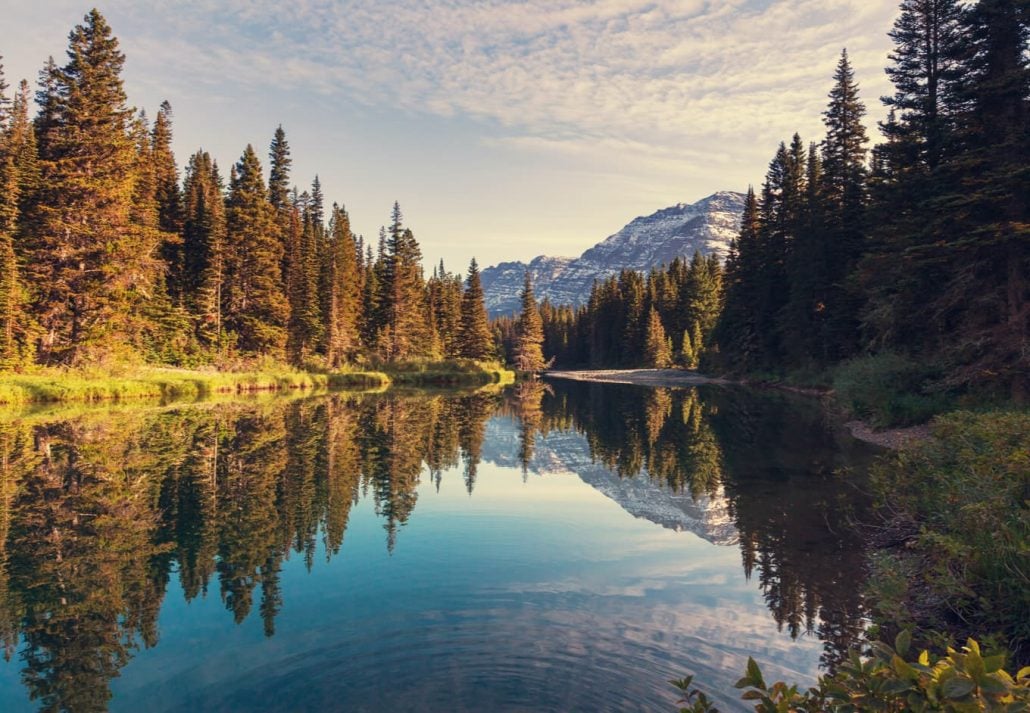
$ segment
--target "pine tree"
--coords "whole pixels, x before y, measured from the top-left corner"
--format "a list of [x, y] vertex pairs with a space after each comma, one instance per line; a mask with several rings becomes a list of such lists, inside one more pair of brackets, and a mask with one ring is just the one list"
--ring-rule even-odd
[[758, 202], [753, 189], [749, 187], [745, 200], [739, 236], [731, 245], [725, 268], [726, 293], [724, 307], [715, 328], [715, 338], [720, 346], [721, 357], [728, 368], [745, 372], [758, 366], [758, 338], [754, 313], [757, 297], [756, 292], [759, 256], [759, 242], [760, 220]]
[[[166, 233], [160, 229], [160, 205], [158, 199], [158, 164], [155, 160], [151, 132], [144, 112], [140, 112], [131, 125], [131, 136], [135, 149], [134, 181], [130, 213], [130, 221], [138, 238], [147, 244], [159, 246], [159, 250], [179, 262], [180, 234]], [[166, 363], [179, 363], [191, 348], [189, 320], [185, 310], [169, 297], [168, 288], [177, 289], [177, 285], [168, 272], [169, 264], [161, 259], [158, 263], [158, 278], [149, 299], [141, 305], [142, 331], [139, 346], [148, 360]]]
[[941, 209], [932, 224], [938, 239], [933, 245], [935, 253], [923, 252], [915, 268], [926, 271], [935, 261], [945, 266], [947, 279], [938, 283], [929, 297], [933, 326], [952, 338], [940, 346], [940, 355], [949, 363], [961, 365], [950, 377], [952, 383], [983, 389], [1005, 390], [1016, 403], [1030, 400], [1030, 266], [1030, 192], [1026, 189], [1030, 183], [1030, 58], [1025, 50], [1030, 39], [1030, 16], [1024, 4], [1014, 0], [983, 0], [966, 10], [963, 30], [969, 46], [956, 92], [959, 111], [953, 155], [940, 167], [941, 185], [936, 199]]
[[672, 366], [672, 353], [671, 340], [669, 339], [656, 309], [652, 305], [648, 314], [644, 351], [645, 363], [650, 367], [663, 369]]
[[379, 302], [381, 293], [381, 289], [379, 284], [381, 271], [373, 256], [371, 245], [366, 248], [363, 289], [362, 294], [362, 307], [359, 328], [362, 344], [366, 352], [375, 353], [377, 345], [377, 339], [380, 329], [379, 316], [381, 311]]
[[399, 204], [395, 202], [387, 240], [383, 275], [380, 284], [380, 337], [377, 341], [381, 356], [388, 361], [396, 361], [429, 355], [431, 348], [431, 335], [429, 327], [429, 314], [421, 268], [421, 251], [411, 230], [404, 227], [402, 215]]
[[[26, 361], [28, 349], [24, 308], [24, 297], [15, 250], [15, 235], [17, 231], [19, 218], [19, 177], [15, 162], [14, 127], [16, 120], [8, 121], [5, 115], [0, 126], [0, 371], [14, 367]], [[0, 97], [5, 88], [0, 72]]]
[[39, 201], [33, 215], [27, 274], [35, 292], [32, 309], [44, 330], [40, 349], [45, 362], [83, 362], [125, 347], [139, 347], [144, 326], [143, 308], [161, 286], [157, 247], [152, 234], [131, 229], [130, 219], [135, 169], [135, 151], [128, 131], [131, 118], [120, 76], [124, 58], [104, 18], [95, 9], [69, 35], [68, 65], [61, 69], [49, 69], [42, 95], [40, 144], [42, 177]]
[[521, 309], [516, 328], [515, 365], [519, 371], [534, 373], [541, 371], [548, 367], [542, 350], [543, 340], [543, 329], [542, 322], [533, 292], [530, 274], [527, 269], [524, 279], [524, 284], [521, 296]]
[[10, 88], [6, 81], [2, 61], [3, 57], [0, 54], [0, 131], [5, 130], [10, 109], [10, 100], [7, 95], [7, 90]]
[[227, 207], [227, 245], [224, 318], [226, 326], [237, 334], [238, 345], [243, 351], [282, 358], [286, 340], [286, 327], [289, 316], [289, 304], [284, 293], [279, 266], [282, 261], [282, 246], [278, 233], [274, 209], [268, 199], [258, 158], [252, 147], [248, 145], [232, 176]]
[[333, 204], [330, 232], [330, 302], [327, 317], [327, 331], [328, 335], [327, 360], [330, 367], [337, 368], [356, 358], [360, 344], [359, 331], [362, 289], [357, 261], [360, 254], [350, 229], [349, 216], [343, 208]]
[[479, 360], [491, 357], [494, 351], [493, 336], [489, 323], [479, 269], [476, 261], [473, 257], [469, 266], [465, 289], [461, 298], [460, 351], [462, 357]]
[[173, 300], [181, 304], [185, 300], [182, 291], [183, 251], [182, 244], [182, 196], [179, 185], [179, 174], [172, 148], [171, 105], [165, 100], [161, 105], [151, 132], [149, 158], [152, 164], [148, 169], [151, 173], [154, 185], [153, 196], [156, 203], [157, 219], [156, 227], [161, 233], [161, 254], [166, 263], [168, 292]]
[[322, 305], [319, 290], [321, 249], [325, 242], [320, 190], [317, 195], [305, 193], [292, 201], [287, 247], [287, 274], [286, 289], [290, 305], [288, 350], [293, 363], [301, 364], [320, 347], [323, 337]]
[[824, 118], [827, 134], [823, 144], [822, 168], [823, 172], [822, 199], [825, 207], [826, 227], [824, 232], [827, 288], [825, 303], [825, 319], [828, 348], [833, 359], [844, 358], [854, 353], [858, 345], [858, 313], [861, 307], [860, 298], [850, 290], [847, 280], [865, 246], [867, 191], [866, 145], [868, 140], [862, 121], [865, 111], [848, 57], [845, 49], [838, 63]]
[[275, 211], [283, 255], [281, 270], [283, 285], [288, 284], [289, 280], [290, 234], [289, 236], [292, 205], [289, 182], [292, 163], [290, 148], [283, 129], [280, 124], [274, 133], [269, 150], [270, 172], [269, 177], [268, 198]]
[[216, 164], [206, 152], [198, 151], [189, 162], [184, 183], [183, 242], [183, 264], [182, 279], [183, 291], [189, 311], [194, 315], [197, 337], [208, 347], [221, 345], [223, 333], [222, 314], [225, 267], [226, 240], [225, 205], [222, 182]]
[[832, 287], [828, 275], [826, 230], [823, 201], [823, 182], [821, 157], [816, 145], [811, 143], [808, 151], [805, 176], [805, 193], [802, 213], [795, 243], [787, 264], [788, 287], [789, 298], [780, 316], [780, 327], [785, 356], [794, 367], [829, 363], [831, 346], [826, 326], [826, 304]]
[[960, 61], [964, 42], [961, 4], [956, 0], [902, 0], [899, 14], [889, 35], [895, 45], [886, 71], [894, 86], [894, 95], [883, 98], [885, 104], [898, 112], [896, 123], [881, 126], [887, 138], [901, 143], [905, 165], [910, 172], [934, 171], [941, 161], [953, 128], [955, 102], [954, 96], [962, 69]]

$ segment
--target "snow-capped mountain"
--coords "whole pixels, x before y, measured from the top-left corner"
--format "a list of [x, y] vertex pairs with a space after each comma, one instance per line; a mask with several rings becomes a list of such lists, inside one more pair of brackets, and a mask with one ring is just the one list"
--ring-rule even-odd
[[[586, 436], [573, 431], [552, 431], [535, 439], [533, 455], [528, 464], [529, 472], [539, 475], [572, 472], [632, 515], [679, 532], [688, 531], [713, 544], [732, 545], [738, 543], [738, 534], [729, 510], [729, 503], [721, 489], [713, 496], [692, 497], [686, 493], [677, 493], [652, 481], [645, 473], [632, 477], [621, 477], [592, 458]], [[518, 467], [518, 428], [515, 422], [503, 417], [496, 417], [487, 422], [482, 459], [507, 467]]]
[[538, 256], [528, 264], [520, 262], [506, 262], [484, 269], [482, 275], [487, 310], [494, 316], [517, 311], [525, 272], [529, 270], [538, 300], [545, 298], [556, 304], [582, 305], [588, 299], [593, 280], [615, 274], [624, 269], [645, 271], [671, 261], [678, 256], [689, 257], [696, 251], [725, 258], [730, 242], [738, 233], [744, 198], [740, 193], [721, 191], [692, 204], [679, 204], [636, 219], [577, 258]]

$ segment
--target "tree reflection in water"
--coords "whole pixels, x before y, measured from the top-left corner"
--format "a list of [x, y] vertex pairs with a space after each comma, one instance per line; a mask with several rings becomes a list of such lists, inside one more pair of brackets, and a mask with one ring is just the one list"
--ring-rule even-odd
[[186, 600], [206, 595], [215, 580], [224, 605], [238, 623], [257, 611], [267, 636], [273, 636], [282, 601], [279, 579], [284, 560], [295, 553], [311, 569], [320, 543], [327, 559], [341, 552], [351, 509], [362, 497], [372, 497], [391, 552], [416, 506], [418, 485], [424, 476], [439, 484], [446, 472], [459, 472], [470, 495], [474, 491], [488, 420], [496, 414], [518, 419], [518, 460], [528, 472], [540, 439], [555, 431], [583, 433], [593, 458], [621, 477], [645, 477], [673, 491], [726, 499], [740, 538], [745, 574], [756, 579], [777, 622], [793, 636], [816, 634], [826, 643], [825, 663], [832, 664], [859, 632], [862, 619], [862, 543], [850, 524], [868, 504], [836, 471], [857, 458], [814, 408], [804, 409], [787, 399], [763, 398], [732, 390], [664, 389], [531, 381], [499, 394], [352, 396], [89, 413], [64, 420], [35, 418], [0, 424], [0, 637], [8, 659], [20, 650], [23, 683], [43, 710], [101, 711], [110, 702], [110, 683], [138, 648], [157, 645], [157, 618], [170, 577], [177, 576]]

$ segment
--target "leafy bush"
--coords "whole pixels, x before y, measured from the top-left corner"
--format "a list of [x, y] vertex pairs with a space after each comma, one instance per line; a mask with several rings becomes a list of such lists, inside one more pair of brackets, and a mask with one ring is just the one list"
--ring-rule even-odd
[[981, 414], [957, 412], [936, 419], [930, 440], [882, 459], [872, 469], [872, 483], [888, 517], [887, 528], [899, 546], [880, 554], [873, 562], [873, 596], [880, 621], [913, 624], [926, 632], [935, 629], [969, 636], [976, 632], [997, 633], [1020, 661], [1030, 661], [1030, 414], [1023, 412], [997, 412]]
[[858, 417], [871, 420], [875, 426], [901, 426], [922, 423], [947, 408], [948, 400], [946, 394], [929, 392], [928, 388], [936, 375], [935, 370], [898, 354], [886, 352], [875, 355], [856, 358], [843, 363], [833, 371], [833, 388], [840, 402]]
[[[1030, 667], [1023, 668], [1014, 677], [1004, 670], [1005, 654], [983, 656], [976, 641], [971, 638], [960, 652], [950, 648], [944, 657], [932, 657], [925, 649], [914, 661], [906, 660], [911, 644], [908, 632], [902, 632], [897, 638], [894, 647], [879, 642], [872, 644], [871, 655], [865, 658], [854, 652], [835, 674], [821, 677], [815, 687], [801, 692], [797, 686], [779, 682], [767, 686], [757, 662], [749, 658], [745, 676], [735, 685], [743, 690], [742, 699], [752, 702], [757, 713], [817, 712], [828, 711], [844, 713], [863, 711], [942, 711], [960, 713], [971, 711], [1025, 711], [1030, 709]], [[683, 693], [681, 713], [718, 713], [717, 709], [704, 694], [693, 687], [693, 676], [671, 683]]]

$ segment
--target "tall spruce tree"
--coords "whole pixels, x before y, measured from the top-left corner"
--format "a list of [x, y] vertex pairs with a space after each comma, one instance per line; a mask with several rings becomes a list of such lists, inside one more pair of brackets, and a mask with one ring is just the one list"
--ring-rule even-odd
[[859, 90], [846, 50], [843, 50], [834, 75], [834, 85], [829, 94], [829, 104], [823, 116], [827, 132], [822, 147], [823, 186], [822, 193], [826, 223], [824, 232], [827, 288], [824, 302], [827, 340], [832, 358], [839, 359], [852, 355], [858, 347], [858, 316], [862, 299], [848, 286], [848, 279], [866, 245], [867, 170], [866, 158], [868, 138], [862, 121], [866, 111], [859, 97]]
[[270, 172], [269, 177], [268, 198], [275, 211], [283, 257], [280, 268], [284, 285], [289, 282], [290, 235], [291, 213], [293, 206], [290, 196], [290, 171], [292, 164], [290, 148], [283, 129], [280, 124], [274, 133], [269, 150]]
[[129, 127], [131, 119], [120, 75], [125, 60], [107, 22], [95, 9], [69, 34], [68, 63], [62, 69], [49, 68], [43, 91], [40, 142], [42, 179], [39, 200], [35, 209], [26, 271], [35, 292], [32, 309], [43, 330], [39, 348], [44, 362], [78, 363], [139, 347], [144, 329], [143, 307], [160, 289], [161, 267], [153, 232], [133, 230], [130, 218], [136, 163]]
[[896, 123], [881, 126], [886, 136], [903, 145], [905, 170], [918, 173], [935, 170], [940, 163], [949, 142], [949, 135], [953, 130], [955, 102], [954, 97], [962, 71], [961, 58], [964, 42], [961, 4], [956, 0], [902, 0], [900, 12], [889, 34], [894, 46], [886, 72], [895, 87], [893, 95], [882, 98], [885, 104], [898, 112]]
[[671, 340], [667, 335], [657, 310], [652, 306], [649, 311], [646, 326], [644, 358], [647, 365], [654, 368], [669, 368], [672, 364], [672, 349]]
[[476, 261], [473, 257], [469, 265], [465, 288], [461, 300], [461, 319], [459, 336], [460, 356], [472, 359], [488, 359], [494, 351], [493, 335], [489, 323], [479, 269]]
[[34, 332], [31, 318], [27, 311], [27, 297], [18, 254], [22, 237], [27, 227], [26, 211], [38, 187], [38, 170], [33, 126], [28, 117], [29, 94], [27, 83], [23, 81], [13, 99], [4, 109], [5, 114], [0, 126], [0, 369], [19, 366], [32, 361]]
[[287, 290], [290, 306], [289, 333], [288, 346], [291, 359], [296, 363], [301, 364], [321, 346], [324, 328], [319, 287], [321, 268], [320, 261], [325, 241], [324, 232], [322, 198], [320, 192], [311, 194], [305, 193], [294, 199], [290, 214], [289, 238], [287, 244]]
[[168, 293], [176, 303], [183, 303], [182, 284], [183, 259], [182, 248], [182, 196], [179, 183], [179, 175], [172, 147], [172, 111], [170, 103], [164, 100], [161, 105], [151, 131], [149, 158], [152, 164], [148, 169], [152, 176], [154, 201], [156, 202], [157, 220], [156, 228], [161, 232], [161, 254], [166, 263]]
[[540, 372], [547, 366], [542, 349], [544, 337], [542, 321], [533, 292], [531, 277], [527, 269], [524, 279], [524, 284], [521, 296], [521, 310], [516, 326], [515, 365], [519, 371], [533, 373]]
[[432, 346], [429, 325], [429, 314], [421, 268], [421, 251], [411, 230], [403, 227], [403, 218], [399, 204], [395, 202], [393, 209], [386, 247], [383, 275], [380, 284], [380, 305], [381, 323], [378, 347], [382, 357], [389, 361], [402, 360], [429, 355]]
[[760, 219], [758, 202], [753, 188], [749, 187], [745, 199], [738, 238], [731, 243], [725, 269], [725, 298], [724, 307], [715, 328], [715, 338], [719, 345], [724, 366], [734, 371], [745, 372], [758, 367], [758, 339], [755, 315], [757, 276], [759, 265], [759, 242]]
[[353, 360], [357, 355], [360, 345], [359, 330], [362, 290], [358, 261], [360, 254], [350, 227], [349, 217], [345, 209], [334, 204], [330, 224], [330, 301], [326, 317], [328, 338], [326, 355], [328, 364], [335, 368]]
[[227, 206], [227, 243], [225, 293], [226, 297], [224, 314], [226, 326], [236, 334], [238, 347], [245, 352], [277, 357], [283, 357], [287, 335], [286, 328], [289, 315], [289, 304], [285, 295], [281, 278], [282, 246], [277, 228], [274, 209], [268, 199], [259, 160], [249, 144], [236, 166], [231, 182]]
[[1003, 391], [1017, 403], [1030, 400], [1030, 218], [1030, 58], [1026, 52], [1030, 35], [1030, 11], [1019, 0], [983, 0], [967, 9], [963, 27], [969, 46], [956, 92], [959, 109], [956, 132], [958, 148], [941, 168], [940, 212], [935, 216], [934, 229], [944, 239], [935, 244], [936, 255], [923, 254], [919, 269], [936, 259], [945, 264], [949, 278], [940, 283], [929, 298], [934, 327], [954, 337], [940, 346], [944, 362], [959, 365], [948, 379], [952, 384]]
[[194, 317], [196, 334], [201, 343], [208, 347], [221, 347], [223, 340], [223, 308], [226, 265], [226, 220], [222, 181], [219, 175], [217, 165], [206, 152], [199, 150], [190, 158], [184, 183], [183, 244], [183, 289], [189, 310]]

